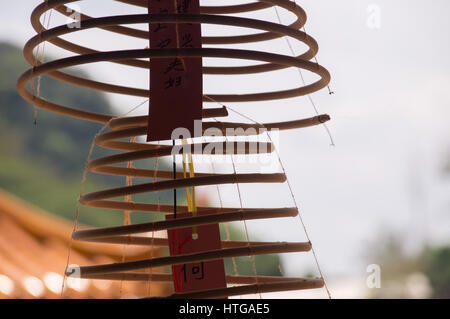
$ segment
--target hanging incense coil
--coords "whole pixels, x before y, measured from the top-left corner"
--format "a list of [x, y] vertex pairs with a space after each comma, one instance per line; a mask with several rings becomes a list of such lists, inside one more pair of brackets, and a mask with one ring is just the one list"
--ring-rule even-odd
[[[100, 91], [148, 98], [149, 90], [100, 82], [65, 73], [60, 69], [87, 64], [107, 61], [136, 68], [149, 69], [148, 58], [189, 57], [240, 59], [263, 62], [257, 65], [239, 66], [203, 66], [203, 73], [229, 76], [243, 74], [262, 73], [294, 67], [315, 73], [321, 78], [311, 84], [292, 89], [244, 94], [205, 92], [203, 101], [221, 103], [236, 102], [268, 101], [306, 95], [317, 91], [327, 86], [330, 79], [328, 71], [318, 64], [310, 61], [317, 55], [318, 45], [314, 39], [300, 30], [306, 22], [306, 14], [299, 6], [289, 0], [265, 0], [246, 4], [227, 6], [201, 7], [201, 14], [145, 14], [112, 16], [95, 18], [82, 14], [80, 28], [69, 28], [63, 25], [46, 30], [40, 21], [40, 16], [52, 9], [68, 16], [66, 4], [75, 0], [48, 0], [36, 7], [31, 16], [32, 25], [38, 34], [26, 43], [23, 54], [32, 67], [19, 78], [17, 88], [22, 97], [37, 107], [75, 118], [105, 124], [111, 130], [98, 135], [95, 139], [96, 146], [120, 152], [114, 155], [89, 160], [87, 168], [90, 172], [118, 176], [148, 178], [151, 182], [98, 191], [82, 195], [79, 200], [82, 205], [106, 209], [167, 214], [174, 213], [174, 206], [118, 200], [113, 198], [188, 187], [243, 183], [285, 183], [287, 178], [284, 173], [219, 174], [210, 172], [196, 173], [194, 177], [186, 177], [180, 172], [174, 177], [171, 171], [140, 169], [120, 165], [143, 159], [160, 159], [172, 156], [172, 146], [149, 143], [136, 142], [137, 137], [146, 135], [148, 118], [144, 116], [118, 118], [111, 114], [102, 114], [48, 101], [27, 90], [27, 84], [43, 74], [70, 84]], [[308, 45], [308, 51], [296, 57], [251, 50], [216, 48], [146, 49], [101, 52], [60, 38], [78, 31], [99, 28], [114, 33], [147, 40], [149, 35], [147, 31], [131, 28], [125, 25], [149, 23], [194, 23], [241, 27], [257, 30], [256, 34], [232, 36], [202, 37], [202, 43], [216, 46], [267, 41], [286, 36]], [[196, 262], [237, 257], [280, 253], [305, 252], [311, 249], [311, 243], [221, 241], [222, 249], [182, 255], [161, 257], [112, 264], [81, 267], [81, 278], [141, 281], [172, 281], [172, 274], [145, 273], [138, 270]], [[216, 207], [213, 214], [192, 216], [187, 218], [76, 231], [73, 235], [74, 240], [78, 240], [116, 244], [168, 246], [168, 239], [142, 236], [137, 234], [195, 226], [247, 220], [294, 217], [298, 215], [297, 207], [271, 208], [230, 208]], [[255, 293], [318, 288], [324, 285], [323, 279], [272, 277], [258, 276], [226, 276], [227, 288], [176, 294], [169, 297], [180, 298], [214, 298]], [[216, 128], [226, 136], [228, 128], [280, 129], [284, 130], [319, 125], [329, 120], [329, 115], [323, 114], [311, 118], [272, 123], [242, 123], [227, 121], [203, 122], [203, 129]], [[269, 8], [273, 6], [284, 8], [296, 16], [296, 20], [289, 26], [260, 20], [222, 15], [244, 13]], [[250, 142], [221, 141], [217, 142], [194, 142], [192, 154], [201, 155], [204, 148], [213, 144], [227, 151], [229, 143], [234, 143], [232, 150], [239, 142], [245, 155], [254, 155], [274, 152], [273, 144], [269, 142]], [[76, 55], [44, 63], [33, 54], [33, 50], [45, 40]], [[228, 113], [226, 107], [203, 109], [203, 119], [227, 117]], [[147, 0], [118, 0], [129, 5], [147, 8]], [[176, 210], [181, 213], [189, 211], [187, 206], [177, 206]], [[212, 207], [196, 207], [199, 213]]]

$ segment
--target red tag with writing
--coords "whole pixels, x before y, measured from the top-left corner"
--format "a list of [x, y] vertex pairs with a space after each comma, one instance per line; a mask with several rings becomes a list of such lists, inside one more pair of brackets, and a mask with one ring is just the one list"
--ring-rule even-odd
[[[227, 287], [226, 282], [224, 263], [222, 259], [219, 260], [207, 261], [178, 265], [174, 265], [172, 269], [175, 291], [178, 292], [188, 292]], [[169, 247], [171, 256], [201, 252], [211, 250], [221, 249], [220, 231], [218, 224], [196, 226], [197, 238], [193, 240], [193, 228], [190, 227], [168, 230]], [[176, 219], [190, 217], [193, 214], [177, 214]], [[199, 215], [205, 215], [215, 213], [215, 210], [200, 212]], [[166, 215], [167, 220], [173, 219], [173, 215]]]
[[[202, 58], [194, 58], [170, 57], [172, 58], [150, 58], [150, 101], [147, 137], [147, 141], [166, 140], [172, 139], [173, 130], [180, 127], [185, 128], [189, 131], [190, 135], [184, 138], [194, 137], [194, 120], [202, 120]], [[201, 26], [197, 23], [155, 23], [149, 25], [149, 40], [151, 49], [178, 48], [201, 48]], [[148, 0], [148, 14], [164, 14], [187, 13], [200, 14], [199, 0]]]

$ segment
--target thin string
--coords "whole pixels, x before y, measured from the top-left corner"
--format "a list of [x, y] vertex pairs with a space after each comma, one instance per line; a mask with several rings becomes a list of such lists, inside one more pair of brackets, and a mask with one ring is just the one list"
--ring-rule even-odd
[[[221, 194], [219, 184], [216, 184], [216, 187], [221, 211], [223, 208], [223, 203]], [[228, 223], [223, 223], [226, 234], [226, 241], [231, 241], [229, 227]], [[238, 276], [238, 272], [237, 265], [235, 258], [236, 257], [231, 257], [233, 268], [234, 273], [237, 277]], [[209, 155], [212, 172], [215, 175], [216, 171], [212, 156], [213, 155]], [[205, 143], [207, 142], [206, 138], [202, 135], [202, 139]]]
[[[127, 243], [123, 245], [122, 246], [122, 257], [121, 262], [124, 263], [126, 258], [125, 256], [127, 246], [130, 244], [131, 237], [128, 233], [127, 238]], [[129, 210], [125, 210], [124, 213], [124, 225], [130, 225], [131, 221], [131, 211]], [[133, 184], [132, 180], [132, 176], [127, 175], [126, 178], [126, 185], [127, 187], [132, 185]], [[123, 285], [124, 275], [123, 275], [120, 281], [120, 285], [119, 294], [121, 298], [122, 296], [122, 291]], [[130, 203], [132, 202], [132, 198], [130, 194], [126, 194], [124, 198], [125, 202]], [[129, 169], [133, 168], [133, 161], [128, 161], [127, 164], [127, 168]], [[136, 137], [134, 136], [130, 138], [130, 143], [134, 143], [136, 141]]]
[[[311, 250], [320, 275], [322, 279], [324, 282], [324, 286], [326, 290], [329, 299], [332, 299], [332, 297], [322, 272], [318, 259], [316, 252], [312, 244], [311, 240], [301, 213], [300, 214], [300, 211], [298, 215], [305, 233], [307, 239], [311, 246]], [[286, 171], [279, 154], [277, 148], [273, 147], [276, 153], [281, 167], [283, 171], [283, 172], [286, 176], [287, 185], [288, 185], [291, 196], [297, 209], [299, 209], [294, 194], [290, 181], [287, 177]], [[269, 133], [266, 130], [266, 133], [272, 143], [272, 140]]]
[[[37, 65], [43, 63], [45, 60], [45, 55], [44, 57], [46, 41], [43, 42], [39, 44], [36, 50], [36, 53], [32, 70], [33, 74]], [[41, 27], [39, 33], [39, 37], [41, 37], [42, 33], [49, 28], [52, 13], [53, 9], [49, 10], [51, 11], [46, 11], [43, 19], [43, 23], [45, 27]], [[37, 81], [37, 86], [35, 89], [34, 82], [34, 78], [31, 83], [31, 84], [34, 97], [39, 97], [40, 93], [41, 75], [39, 75]], [[33, 105], [33, 122], [35, 126], [37, 123], [37, 107]], [[48, 6], [48, 0], [44, 1]]]
[[[71, 237], [69, 243], [69, 248], [66, 265], [65, 270], [68, 268], [70, 259], [73, 242], [72, 234], [76, 231], [78, 225], [78, 221], [80, 204], [79, 200], [83, 194], [85, 182], [86, 181], [88, 169], [87, 170], [88, 163], [92, 155], [95, 144], [95, 140], [106, 128], [109, 124], [111, 120], [109, 120], [96, 134], [92, 141], [88, 155], [86, 161], [80, 188], [80, 193], [77, 201], [75, 217], [74, 224]], [[63, 298], [64, 294], [65, 282], [67, 278], [66, 271], [64, 271], [64, 275], [61, 292], [61, 298]]]
[[[180, 37], [179, 33], [178, 12], [177, 7], [178, 9], [178, 1], [176, 0], [174, 0], [174, 12], [176, 15], [175, 27], [176, 37], [176, 41], [177, 49], [181, 48], [180, 47]], [[186, 73], [187, 70], [185, 61], [183, 56], [182, 56], [178, 53], [177, 55], [181, 60], [183, 68], [183, 69]]]
[[[316, 265], [322, 280], [324, 281], [324, 286], [328, 296], [330, 300], [332, 297], [322, 272], [318, 259], [317, 255], [311, 241], [310, 237], [303, 219], [302, 215], [299, 213], [298, 215], [308, 241], [311, 245], [311, 249]], [[287, 176], [286, 171], [277, 148], [273, 147], [276, 153], [278, 160], [283, 172], [286, 177], [286, 181], [293, 201], [296, 208], [299, 209], [291, 184]], [[253, 122], [258, 125], [260, 125], [267, 130], [264, 131], [272, 144], [273, 144], [272, 138], [268, 132], [267, 128], [262, 124], [243, 114], [227, 106], [227, 108], [239, 115]]]
[[[321, 269], [316, 252], [312, 244], [304, 222], [301, 214], [299, 212], [299, 218], [303, 227], [306, 236], [311, 245], [311, 249], [321, 278], [324, 280], [324, 285], [329, 298], [330, 299], [332, 298]], [[296, 207], [298, 207], [291, 185], [287, 175], [278, 150], [274, 148], [278, 158], [281, 167], [286, 176], [288, 186], [293, 200]], [[322, 123], [330, 139], [331, 146], [335, 146], [334, 140], [330, 130], [326, 123]], [[284, 38], [292, 55], [295, 56], [295, 52], [288, 37], [284, 36]], [[317, 115], [319, 115], [319, 111], [310, 94], [306, 94]], [[299, 74], [302, 81], [303, 85], [307, 85], [303, 75], [301, 69], [297, 68]], [[281, 18], [279, 14], [278, 10], [276, 6], [274, 6], [275, 12], [278, 20], [281, 25], [282, 23]], [[328, 91], [330, 95], [334, 94], [329, 85], [327, 85]], [[314, 59], [317, 65], [319, 63], [317, 57], [315, 55]], [[266, 129], [266, 133], [271, 142], [272, 142], [270, 135]], [[232, 111], [245, 117], [247, 117], [232, 109]], [[303, 31], [307, 34], [306, 28], [307, 27], [303, 26]], [[297, 5], [296, 0], [293, 1]], [[260, 123], [253, 121], [258, 124]], [[248, 119], [253, 120], [248, 117]]]
[[[259, 288], [257, 273], [256, 267], [256, 263], [255, 258], [253, 254], [250, 254], [251, 261], [252, 265], [252, 269], [255, 277], [255, 281], [258, 293], [260, 299], [262, 299], [262, 297], [261, 293], [258, 288]], [[249, 251], [251, 252], [250, 240], [249, 237], [247, 225], [245, 218], [243, 221], [245, 232], [248, 248], [249, 246]], [[240, 205], [241, 210], [243, 210], [243, 203], [239, 184], [236, 180], [235, 184], [237, 189]], [[237, 174], [236, 167], [234, 161], [233, 154], [230, 154], [234, 175], [235, 177]], [[219, 122], [216, 118], [213, 118], [213, 120], [222, 125], [222, 130], [224, 130], [223, 122]], [[226, 134], [224, 135], [225, 139], [226, 145], [228, 144], [228, 139]]]
[[[147, 293], [150, 298], [151, 292], [151, 279], [153, 272], [153, 267], [149, 267], [148, 274], [149, 272], [149, 278], [147, 286]], [[158, 154], [157, 153], [154, 165], [154, 169], [153, 182], [155, 182], [157, 177], [159, 158]], [[154, 213], [153, 216], [152, 224], [154, 225], [155, 224], [157, 215], [159, 215], [160, 211], [160, 192], [156, 192], [158, 193], [157, 198], [158, 200], [157, 213]], [[153, 257], [153, 251], [155, 236], [155, 230], [153, 229], [151, 234], [151, 241], [150, 258], [151, 260]], [[158, 141], [158, 149], [160, 145], [160, 141]]]
[[[45, 62], [45, 57], [44, 52], [45, 54], [45, 49], [47, 41], [44, 41], [42, 46], [41, 53], [40, 62], [43, 63]], [[39, 98], [40, 94], [41, 76], [41, 75], [38, 76], [37, 89], [37, 95]], [[50, 22], [52, 15], [53, 10], [50, 10], [49, 13], [47, 21], [46, 28], [48, 31], [50, 24]], [[45, 22], [45, 19], [44, 20]]]
[[[335, 144], [334, 139], [330, 130], [327, 124], [326, 123], [322, 123], [322, 124], [326, 131], [328, 136], [329, 136], [331, 146], [335, 146]], [[289, 39], [287, 36], [283, 36], [291, 53], [294, 57], [296, 56], [295, 52]], [[318, 107], [317, 107], [310, 94], [306, 95], [312, 106], [316, 114], [319, 115]], [[304, 78], [303, 74], [300, 68], [296, 68], [300, 76], [302, 82], [304, 86], [306, 86], [306, 82]], [[278, 10], [276, 6], [274, 6], [275, 12], [278, 20], [281, 25], [282, 23], [281, 18], [279, 14]], [[327, 87], [330, 95], [335, 94], [333, 93], [335, 92], [331, 91], [329, 84]], [[317, 65], [319, 65], [317, 57], [313, 57]], [[305, 26], [303, 27], [303, 31], [307, 34]], [[296, 1], [294, 0], [295, 5]]]
[[[81, 183], [79, 196], [77, 202], [75, 216], [74, 224], [71, 237], [70, 236], [68, 253], [65, 270], [67, 269], [69, 265], [72, 247], [73, 245], [73, 239], [72, 235], [77, 229], [78, 225], [78, 221], [80, 206], [80, 202], [79, 200], [83, 194], [88, 171], [88, 164], [91, 158], [95, 145], [95, 141], [98, 136], [105, 130], [112, 120], [125, 116], [129, 114], [148, 102], [149, 98], [134, 107], [125, 113], [117, 117], [113, 117], [107, 122], [104, 125], [96, 134], [93, 139], [91, 143], [88, 155], [86, 160]], [[67, 278], [66, 271], [64, 273], [61, 291], [61, 298], [65, 297], [64, 296], [64, 292], [65, 284]]]
[[[149, 278], [149, 279], [147, 283], [147, 294], [150, 298], [151, 294], [151, 285], [152, 281], [153, 267], [149, 267], [149, 272], [148, 270]], [[153, 259], [153, 255], [155, 235], [155, 230], [152, 230], [151, 237], [151, 244], [150, 255], [150, 259]], [[156, 221], [157, 214], [155, 212], [153, 215], [152, 224], [154, 225]], [[160, 195], [158, 195], [158, 203], [157, 212], [160, 212]]]
[[[220, 102], [219, 102], [212, 98], [207, 95], [203, 95], [203, 96], [212, 101], [224, 107], [229, 108], [222, 103]], [[280, 263], [279, 262], [278, 267], [279, 271], [282, 276], [283, 276], [283, 273], [282, 268]], [[235, 272], [237, 276], [237, 267], [234, 258], [233, 259], [233, 265], [235, 268]], [[226, 229], [227, 233], [227, 237], [229, 241], [229, 239], [228, 224], [225, 224]], [[217, 189], [219, 193], [219, 197], [220, 199], [220, 194], [219, 189], [217, 184]], [[230, 108], [233, 112], [234, 110], [231, 109], [232, 108]], [[252, 120], [252, 121], [256, 123], [256, 122]], [[258, 122], [257, 124], [259, 124]], [[216, 121], [217, 123], [217, 120]]]

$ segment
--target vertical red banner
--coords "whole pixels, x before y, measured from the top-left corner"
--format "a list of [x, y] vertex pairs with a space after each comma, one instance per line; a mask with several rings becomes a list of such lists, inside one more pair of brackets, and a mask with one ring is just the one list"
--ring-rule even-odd
[[[172, 266], [172, 270], [174, 283], [175, 292], [189, 292], [219, 288], [226, 288], [226, 280], [224, 262], [221, 260], [205, 261]], [[221, 249], [220, 231], [218, 223], [209, 225], [196, 226], [197, 236], [196, 240], [192, 237], [193, 233], [193, 228], [189, 227], [178, 229], [168, 231], [169, 247], [171, 256], [177, 255], [188, 254], [211, 250]], [[193, 214], [177, 214], [177, 219], [182, 218], [191, 217]], [[217, 211], [200, 212], [199, 215], [204, 215], [214, 213]], [[166, 219], [173, 219], [173, 215], [168, 215]]]
[[[150, 58], [150, 100], [147, 141], [166, 140], [172, 139], [173, 130], [180, 127], [186, 128], [194, 138], [194, 120], [202, 120], [202, 58], [188, 58], [172, 57], [170, 58]], [[149, 25], [149, 40], [151, 49], [178, 48], [201, 48], [201, 25], [196, 23], [156, 23]], [[181, 14], [185, 13], [200, 14], [199, 0], [148, 0], [148, 14]]]

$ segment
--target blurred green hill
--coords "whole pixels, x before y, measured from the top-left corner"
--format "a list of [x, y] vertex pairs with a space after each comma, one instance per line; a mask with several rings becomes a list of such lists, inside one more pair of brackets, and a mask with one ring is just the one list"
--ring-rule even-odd
[[[6, 43], [0, 43], [0, 143], [1, 147], [0, 158], [0, 187], [46, 210], [73, 220], [84, 164], [88, 154], [92, 138], [101, 127], [100, 124], [83, 122], [38, 109], [37, 121], [34, 125], [33, 107], [19, 96], [15, 87], [17, 78], [29, 67], [23, 57], [21, 49]], [[58, 103], [90, 106], [101, 112], [108, 112], [110, 107], [104, 97], [95, 91], [89, 91], [76, 87], [70, 87], [47, 77], [42, 77], [41, 84], [41, 95]], [[89, 213], [87, 208], [87, 213], [80, 215], [80, 221], [87, 224], [98, 225], [115, 224], [123, 218], [118, 214], [101, 216], [97, 211]], [[104, 187], [105, 181], [96, 176], [89, 178], [87, 187], [100, 189]]]
[[[6, 44], [0, 44], [0, 103], [1, 127], [2, 137], [14, 135], [14, 143], [10, 143], [16, 153], [20, 153], [24, 155], [33, 155], [33, 158], [52, 165], [52, 168], [62, 173], [67, 172], [79, 171], [83, 165], [87, 155], [89, 144], [96, 132], [100, 129], [101, 125], [94, 123], [83, 122], [55, 114], [46, 111], [38, 110], [37, 124], [33, 126], [33, 109], [31, 105], [20, 97], [15, 88], [17, 78], [24, 71], [29, 68], [25, 61], [19, 48]], [[84, 105], [95, 111], [111, 113], [110, 107], [104, 97], [99, 93], [74, 86], [70, 87], [65, 84], [44, 76], [41, 81], [41, 96], [54, 102], [69, 105]], [[8, 141], [2, 139], [2, 143], [8, 143]]]
[[[84, 167], [92, 139], [101, 128], [100, 124], [85, 122], [38, 109], [37, 121], [34, 125], [33, 107], [16, 92], [16, 79], [29, 67], [24, 59], [20, 48], [6, 43], [0, 43], [0, 187], [47, 211], [74, 220], [75, 212]], [[48, 100], [65, 105], [82, 106], [87, 109], [104, 113], [113, 113], [108, 102], [101, 93], [65, 84], [44, 76], [41, 80], [40, 95]], [[105, 211], [83, 207], [78, 218], [81, 223], [97, 226], [106, 226], [123, 224], [123, 214], [119, 211]], [[126, 180], [122, 177], [107, 177], [89, 174], [84, 191], [98, 190], [123, 185]], [[265, 275], [279, 275], [278, 266], [280, 262], [279, 256], [257, 256], [256, 261], [258, 273]], [[240, 258], [237, 263], [239, 274], [253, 274], [250, 258]], [[142, 222], [154, 220], [152, 214], [144, 213], [132, 213], [133, 222]], [[231, 239], [244, 240], [242, 232], [235, 228], [230, 228]], [[171, 203], [173, 193], [165, 192], [160, 196], [161, 203]], [[227, 273], [234, 273], [232, 262], [226, 261]], [[88, 75], [78, 70], [71, 70], [71, 72], [88, 79]], [[106, 151], [95, 149], [94, 157], [104, 154]], [[183, 192], [178, 192], [180, 202], [184, 200]], [[159, 167], [168, 169], [168, 163], [161, 163]], [[149, 201], [153, 199], [151, 195], [145, 194], [145, 200]], [[144, 199], [140, 195], [139, 200]]]

